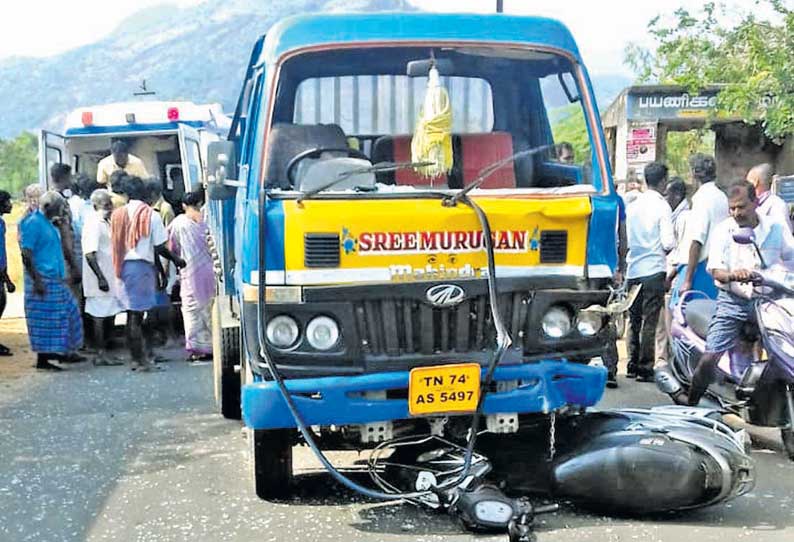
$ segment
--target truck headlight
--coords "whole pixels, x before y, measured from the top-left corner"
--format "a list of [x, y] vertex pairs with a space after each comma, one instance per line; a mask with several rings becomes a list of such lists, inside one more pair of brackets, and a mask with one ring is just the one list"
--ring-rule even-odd
[[572, 326], [572, 317], [570, 311], [563, 307], [557, 306], [549, 309], [543, 317], [541, 323], [543, 332], [548, 338], [557, 339], [564, 337], [570, 333]]
[[276, 348], [285, 349], [292, 346], [296, 343], [300, 333], [298, 325], [294, 319], [285, 315], [281, 315], [271, 319], [266, 328], [266, 335], [268, 342]]
[[324, 316], [318, 316], [310, 321], [306, 329], [306, 339], [313, 348], [317, 350], [328, 350], [332, 348], [337, 344], [339, 337], [339, 329], [337, 323], [331, 318]]
[[597, 334], [601, 329], [603, 325], [603, 317], [599, 314], [589, 311], [580, 311], [577, 316], [577, 330], [582, 336], [591, 337]]

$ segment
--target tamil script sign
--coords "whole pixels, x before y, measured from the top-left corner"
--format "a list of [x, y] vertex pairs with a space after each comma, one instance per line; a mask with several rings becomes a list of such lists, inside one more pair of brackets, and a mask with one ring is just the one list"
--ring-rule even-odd
[[627, 117], [634, 120], [639, 119], [654, 119], [701, 118], [706, 116], [717, 107], [717, 91], [713, 90], [697, 94], [690, 94], [682, 91], [641, 94], [629, 94], [627, 101]]

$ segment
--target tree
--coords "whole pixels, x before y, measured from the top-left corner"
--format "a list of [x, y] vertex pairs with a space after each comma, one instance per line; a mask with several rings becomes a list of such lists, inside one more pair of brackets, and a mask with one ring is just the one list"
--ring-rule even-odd
[[679, 176], [685, 179], [689, 178], [690, 172], [689, 161], [689, 157], [696, 153], [702, 153], [714, 156], [715, 149], [715, 133], [710, 130], [702, 129], [677, 132], [673, 131], [667, 133], [666, 146], [666, 161], [671, 176]]
[[717, 99], [717, 115], [737, 117], [748, 123], [760, 122], [768, 137], [778, 140], [794, 132], [794, 59], [790, 53], [794, 48], [794, 11], [785, 6], [783, 0], [756, 0], [756, 11], [768, 11], [773, 15], [767, 21], [751, 13], [739, 14], [737, 23], [726, 23], [720, 18], [725, 8], [713, 2], [705, 3], [701, 12], [693, 13], [681, 8], [675, 11], [672, 24], [665, 24], [659, 16], [650, 21], [648, 28], [656, 43], [655, 53], [632, 44], [626, 49], [626, 60], [636, 71], [641, 81], [683, 85], [694, 93], [712, 85], [724, 85]]
[[13, 139], [4, 140], [0, 139], [0, 188], [7, 191], [16, 196], [21, 194], [25, 186], [36, 181], [38, 176], [38, 163], [37, 138], [32, 134], [25, 132]]

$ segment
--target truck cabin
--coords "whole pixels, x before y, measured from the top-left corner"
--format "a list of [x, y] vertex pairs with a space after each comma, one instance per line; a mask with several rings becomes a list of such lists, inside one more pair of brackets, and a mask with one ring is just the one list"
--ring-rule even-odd
[[[605, 157], [605, 148], [588, 79], [569, 34], [559, 23], [527, 18], [487, 18], [514, 36], [486, 37], [476, 28], [478, 17], [414, 15], [362, 15], [295, 18], [277, 25], [267, 36], [241, 97], [249, 107], [233, 121], [232, 143], [209, 154], [209, 161], [224, 164], [208, 177], [211, 196], [227, 200], [230, 188], [243, 187], [249, 210], [256, 207], [264, 189], [265, 221], [249, 215], [228, 245], [240, 248], [221, 260], [239, 282], [246, 347], [261, 368], [258, 340], [267, 344], [272, 362], [300, 368], [301, 374], [338, 374], [346, 370], [377, 371], [385, 358], [396, 371], [449, 356], [459, 361], [484, 361], [496, 334], [489, 315], [485, 285], [488, 272], [481, 226], [471, 209], [441, 201], [476, 182], [471, 195], [489, 218], [494, 248], [495, 269], [515, 343], [505, 359], [514, 364], [547, 356], [585, 362], [601, 354], [603, 327], [578, 330], [575, 316], [589, 305], [605, 302], [617, 257], [616, 229], [617, 201]], [[450, 143], [449, 168], [429, 173], [416, 164], [412, 148], [420, 132], [431, 138], [442, 132]], [[422, 109], [435, 76], [450, 98], [447, 125], [418, 129]], [[332, 315], [339, 321], [338, 341], [326, 351], [308, 344], [303, 328], [317, 314]], [[463, 301], [451, 308], [428, 303], [429, 288], [452, 281], [465, 292]], [[476, 38], [436, 40], [430, 27], [440, 22], [465, 24]], [[258, 297], [262, 283], [272, 290], [284, 286], [299, 297]], [[240, 174], [216, 192], [215, 186], [228, 170]], [[309, 32], [327, 24], [329, 29], [319, 36]], [[276, 336], [285, 320], [283, 342]], [[296, 46], [311, 35], [311, 45]], [[344, 296], [346, 306], [331, 305]]]
[[143, 102], [139, 103], [113, 104], [78, 109], [68, 115], [64, 134], [42, 132], [40, 142], [40, 181], [45, 187], [50, 185], [49, 170], [52, 164], [60, 162], [70, 164], [74, 174], [83, 174], [96, 180], [99, 161], [110, 155], [113, 142], [119, 140], [127, 144], [129, 154], [141, 159], [150, 179], [161, 181], [163, 196], [177, 211], [181, 209], [180, 201], [185, 192], [201, 189], [203, 172], [202, 149], [211, 140], [217, 139], [220, 131], [217, 120], [226, 120], [218, 104], [198, 105], [186, 102]]
[[[451, 169], [433, 176], [422, 175], [414, 167], [402, 167], [389, 171], [376, 171], [369, 186], [356, 185], [360, 176], [330, 187], [326, 191], [389, 192], [411, 190], [459, 190], [475, 180], [488, 165], [504, 162], [478, 186], [484, 190], [537, 192], [542, 190], [601, 192], [606, 189], [602, 167], [591, 149], [593, 111], [585, 98], [584, 83], [572, 59], [558, 52], [500, 45], [431, 46], [425, 47], [392, 45], [388, 47], [374, 46], [301, 53], [287, 60], [280, 71], [274, 107], [265, 174], [265, 188], [306, 192], [327, 181], [316, 162], [348, 155], [374, 164], [389, 163], [405, 164], [412, 161], [411, 146], [420, 111], [427, 93], [430, 67], [439, 71], [441, 85], [449, 95], [452, 116], [451, 137], [453, 161]], [[329, 151], [311, 154], [312, 148]]]
[[[277, 375], [294, 382], [304, 421], [320, 427], [383, 423], [383, 433], [411, 426], [411, 417], [467, 411], [438, 403], [424, 411], [411, 393], [414, 369], [471, 363], [494, 368], [494, 379], [504, 383], [503, 403], [485, 414], [547, 412], [567, 405], [592, 406], [602, 395], [607, 372], [586, 364], [604, 353], [608, 318], [587, 309], [608, 302], [608, 287], [617, 262], [617, 203], [593, 93], [573, 39], [562, 23], [523, 16], [389, 14], [296, 16], [276, 24], [254, 49], [228, 140], [209, 148], [207, 186], [215, 216], [213, 233], [234, 250], [220, 253], [221, 264], [235, 284], [218, 316], [241, 347], [218, 356], [219, 390], [234, 366], [244, 366], [241, 406], [246, 424], [257, 432], [295, 427], [296, 422], [281, 404]], [[371, 444], [375, 429], [361, 425], [349, 433]], [[432, 108], [440, 110], [432, 119], [426, 113]]]

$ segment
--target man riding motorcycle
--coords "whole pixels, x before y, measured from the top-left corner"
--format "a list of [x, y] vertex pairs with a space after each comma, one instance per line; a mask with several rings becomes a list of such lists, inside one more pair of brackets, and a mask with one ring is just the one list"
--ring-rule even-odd
[[[714, 371], [721, 356], [736, 344], [744, 322], [755, 322], [754, 302], [752, 298], [755, 271], [786, 262], [787, 267], [794, 265], [794, 238], [789, 230], [756, 212], [758, 204], [754, 187], [745, 179], [732, 184], [728, 190], [730, 216], [716, 227], [710, 248], [707, 269], [714, 279], [719, 290], [716, 312], [709, 325], [705, 350], [696, 367], [688, 395], [682, 391], [674, 396], [676, 403], [696, 406], [714, 378]], [[739, 228], [752, 228], [755, 244], [740, 244], [734, 241], [733, 235]]]

